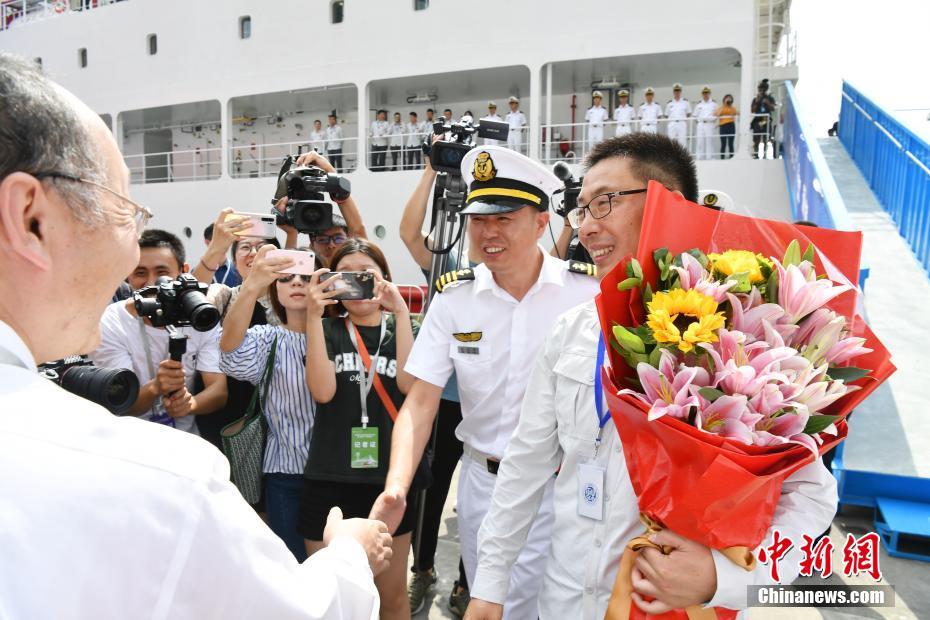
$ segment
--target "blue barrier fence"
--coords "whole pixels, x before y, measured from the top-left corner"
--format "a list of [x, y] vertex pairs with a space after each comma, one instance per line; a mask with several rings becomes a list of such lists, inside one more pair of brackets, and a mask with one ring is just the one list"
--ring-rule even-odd
[[815, 138], [806, 136], [804, 123], [800, 114], [794, 89], [790, 83], [786, 83], [787, 96], [784, 125], [784, 158], [786, 178], [792, 205], [793, 219], [811, 221], [822, 227], [843, 230], [852, 230], [847, 210], [820, 148]]
[[930, 145], [907, 128], [848, 83], [843, 83], [839, 131], [840, 140], [870, 186], [879, 201], [896, 223], [902, 236], [907, 240], [921, 265], [930, 273]]

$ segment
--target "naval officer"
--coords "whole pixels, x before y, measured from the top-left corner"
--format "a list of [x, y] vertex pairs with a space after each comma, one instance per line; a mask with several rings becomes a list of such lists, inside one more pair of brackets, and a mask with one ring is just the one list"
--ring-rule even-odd
[[[462, 176], [470, 182], [465, 207], [471, 251], [482, 263], [477, 268], [456, 271], [439, 278], [439, 293], [432, 302], [404, 370], [416, 378], [396, 419], [392, 439], [391, 462], [383, 493], [371, 511], [387, 521], [389, 529], [399, 524], [412, 477], [428, 440], [444, 385], [454, 370], [458, 379], [463, 419], [455, 433], [464, 444], [457, 499], [461, 551], [469, 584], [476, 574], [478, 530], [488, 508], [498, 466], [518, 421], [530, 369], [547, 333], [562, 312], [593, 297], [599, 291], [592, 264], [565, 262], [549, 255], [538, 243], [549, 222], [548, 208], [552, 195], [563, 185], [546, 167], [500, 145], [474, 148], [463, 157]], [[552, 520], [550, 479], [548, 491], [510, 578], [509, 593], [504, 603], [504, 618], [522, 619], [537, 617], [537, 598], [549, 549]]]
[[595, 90], [592, 95], [593, 104], [586, 112], [585, 119], [588, 124], [588, 130], [586, 152], [589, 152], [595, 145], [603, 140], [604, 136], [603, 132], [604, 122], [608, 120], [609, 116], [607, 110], [601, 105], [602, 99], [602, 92]]
[[657, 133], [658, 120], [662, 114], [662, 109], [660, 105], [654, 101], [654, 89], [648, 86], [644, 91], [645, 102], [641, 104], [639, 109], [640, 131], [651, 133]]
[[668, 129], [667, 136], [677, 141], [686, 148], [688, 148], [688, 124], [687, 120], [691, 113], [691, 106], [687, 99], [682, 98], [682, 85], [676, 82], [673, 86], [673, 98], [666, 104], [665, 115], [668, 119]]
[[634, 107], [629, 104], [629, 90], [623, 89], [618, 94], [619, 105], [614, 110], [613, 118], [616, 123], [615, 136], [627, 135], [632, 133], [634, 123], [636, 119], [636, 112]]
[[694, 116], [696, 120], [696, 159], [700, 160], [714, 158], [714, 135], [718, 119], [716, 115], [717, 107], [716, 102], [712, 100], [710, 87], [705, 85], [702, 90], [702, 100], [694, 106]]

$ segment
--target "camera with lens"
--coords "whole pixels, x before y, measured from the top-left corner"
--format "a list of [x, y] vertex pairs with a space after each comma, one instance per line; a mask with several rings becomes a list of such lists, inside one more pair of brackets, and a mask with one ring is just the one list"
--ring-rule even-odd
[[95, 367], [92, 362], [83, 356], [70, 356], [70, 357], [40, 365], [38, 368], [40, 375], [56, 383], [69, 392], [103, 406], [116, 415], [121, 415], [128, 412], [137, 399], [139, 391], [139, 380], [131, 370]]
[[475, 134], [480, 137], [498, 140], [506, 140], [509, 132], [509, 125], [505, 122], [484, 120], [475, 125], [471, 116], [464, 116], [460, 121], [456, 122], [439, 121], [434, 124], [433, 131], [434, 135], [445, 135], [449, 137], [432, 144], [424, 143], [423, 148], [425, 155], [429, 157], [431, 167], [438, 172], [446, 172], [453, 175], [460, 175], [460, 166], [465, 154], [472, 148]]
[[285, 159], [278, 176], [277, 190], [271, 203], [275, 204], [286, 195], [288, 199], [284, 214], [273, 208], [278, 224], [293, 226], [298, 232], [305, 233], [321, 232], [333, 227], [333, 205], [324, 199], [327, 193], [332, 201], [340, 202], [348, 198], [351, 192], [351, 184], [348, 179], [333, 173], [328, 173], [316, 166], [297, 166], [295, 157], [289, 155]]
[[140, 317], [148, 318], [153, 327], [175, 327], [190, 326], [201, 332], [208, 331], [217, 325], [220, 319], [219, 310], [206, 298], [207, 285], [199, 282], [190, 274], [180, 274], [176, 281], [164, 276], [158, 278], [155, 284], [138, 290], [133, 295], [135, 309]]
[[553, 173], [564, 183], [563, 199], [561, 204], [554, 207], [554, 211], [561, 217], [566, 217], [568, 213], [578, 206], [578, 197], [581, 191], [583, 177], [575, 178], [570, 167], [565, 162], [557, 162], [553, 167]]

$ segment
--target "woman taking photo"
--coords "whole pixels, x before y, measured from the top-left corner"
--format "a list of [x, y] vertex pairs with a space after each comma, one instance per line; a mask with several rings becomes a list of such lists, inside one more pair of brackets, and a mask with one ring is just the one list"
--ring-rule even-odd
[[[268, 525], [285, 543], [300, 562], [307, 558], [303, 539], [296, 529], [300, 495], [303, 484], [302, 473], [307, 460], [314, 417], [314, 405], [305, 382], [304, 360], [307, 349], [305, 332], [309, 276], [279, 273], [293, 264], [291, 259], [271, 258], [267, 256], [272, 246], [261, 248], [239, 293], [226, 314], [220, 343], [221, 353], [220, 369], [230, 377], [256, 385], [260, 382], [272, 349], [274, 354], [271, 376], [264, 398], [264, 413], [268, 428], [263, 461], [263, 486]], [[250, 325], [258, 300], [266, 295], [280, 324]]]
[[718, 107], [716, 114], [719, 119], [719, 130], [721, 145], [721, 159], [725, 159], [732, 158], [734, 153], [734, 142], [737, 111], [733, 104], [733, 96], [727, 93], [723, 99], [722, 105]]
[[[412, 322], [406, 303], [391, 280], [389, 270], [381, 250], [364, 239], [349, 239], [333, 256], [331, 266], [335, 272], [371, 272], [375, 280], [373, 300], [337, 301], [332, 298], [342, 290], [336, 276], [321, 282], [322, 269], [315, 273], [308, 288], [306, 384], [318, 406], [301, 501], [299, 529], [306, 540], [307, 551], [312, 554], [323, 547], [323, 530], [330, 507], [339, 506], [346, 518], [366, 517], [383, 487], [389, 462], [393, 420], [414, 378], [403, 371], [418, 326]], [[410, 611], [406, 591], [406, 564], [415, 517], [414, 501], [410, 501], [403, 519], [393, 538], [393, 561], [386, 571], [375, 578], [381, 599], [381, 619], [409, 619]], [[343, 315], [337, 318], [324, 318], [328, 306], [337, 306]]]

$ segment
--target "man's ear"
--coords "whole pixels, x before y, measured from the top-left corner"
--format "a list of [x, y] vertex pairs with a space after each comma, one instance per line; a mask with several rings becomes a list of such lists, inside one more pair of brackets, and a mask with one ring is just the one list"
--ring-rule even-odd
[[5, 246], [4, 252], [18, 257], [43, 270], [47, 270], [51, 265], [51, 257], [45, 245], [48, 220], [55, 216], [53, 208], [40, 181], [31, 175], [23, 172], [14, 172], [4, 178], [0, 184], [0, 245]]
[[542, 235], [548, 225], [550, 219], [550, 215], [548, 211], [543, 212], [539, 212], [537, 215], [537, 219], [538, 237]]

